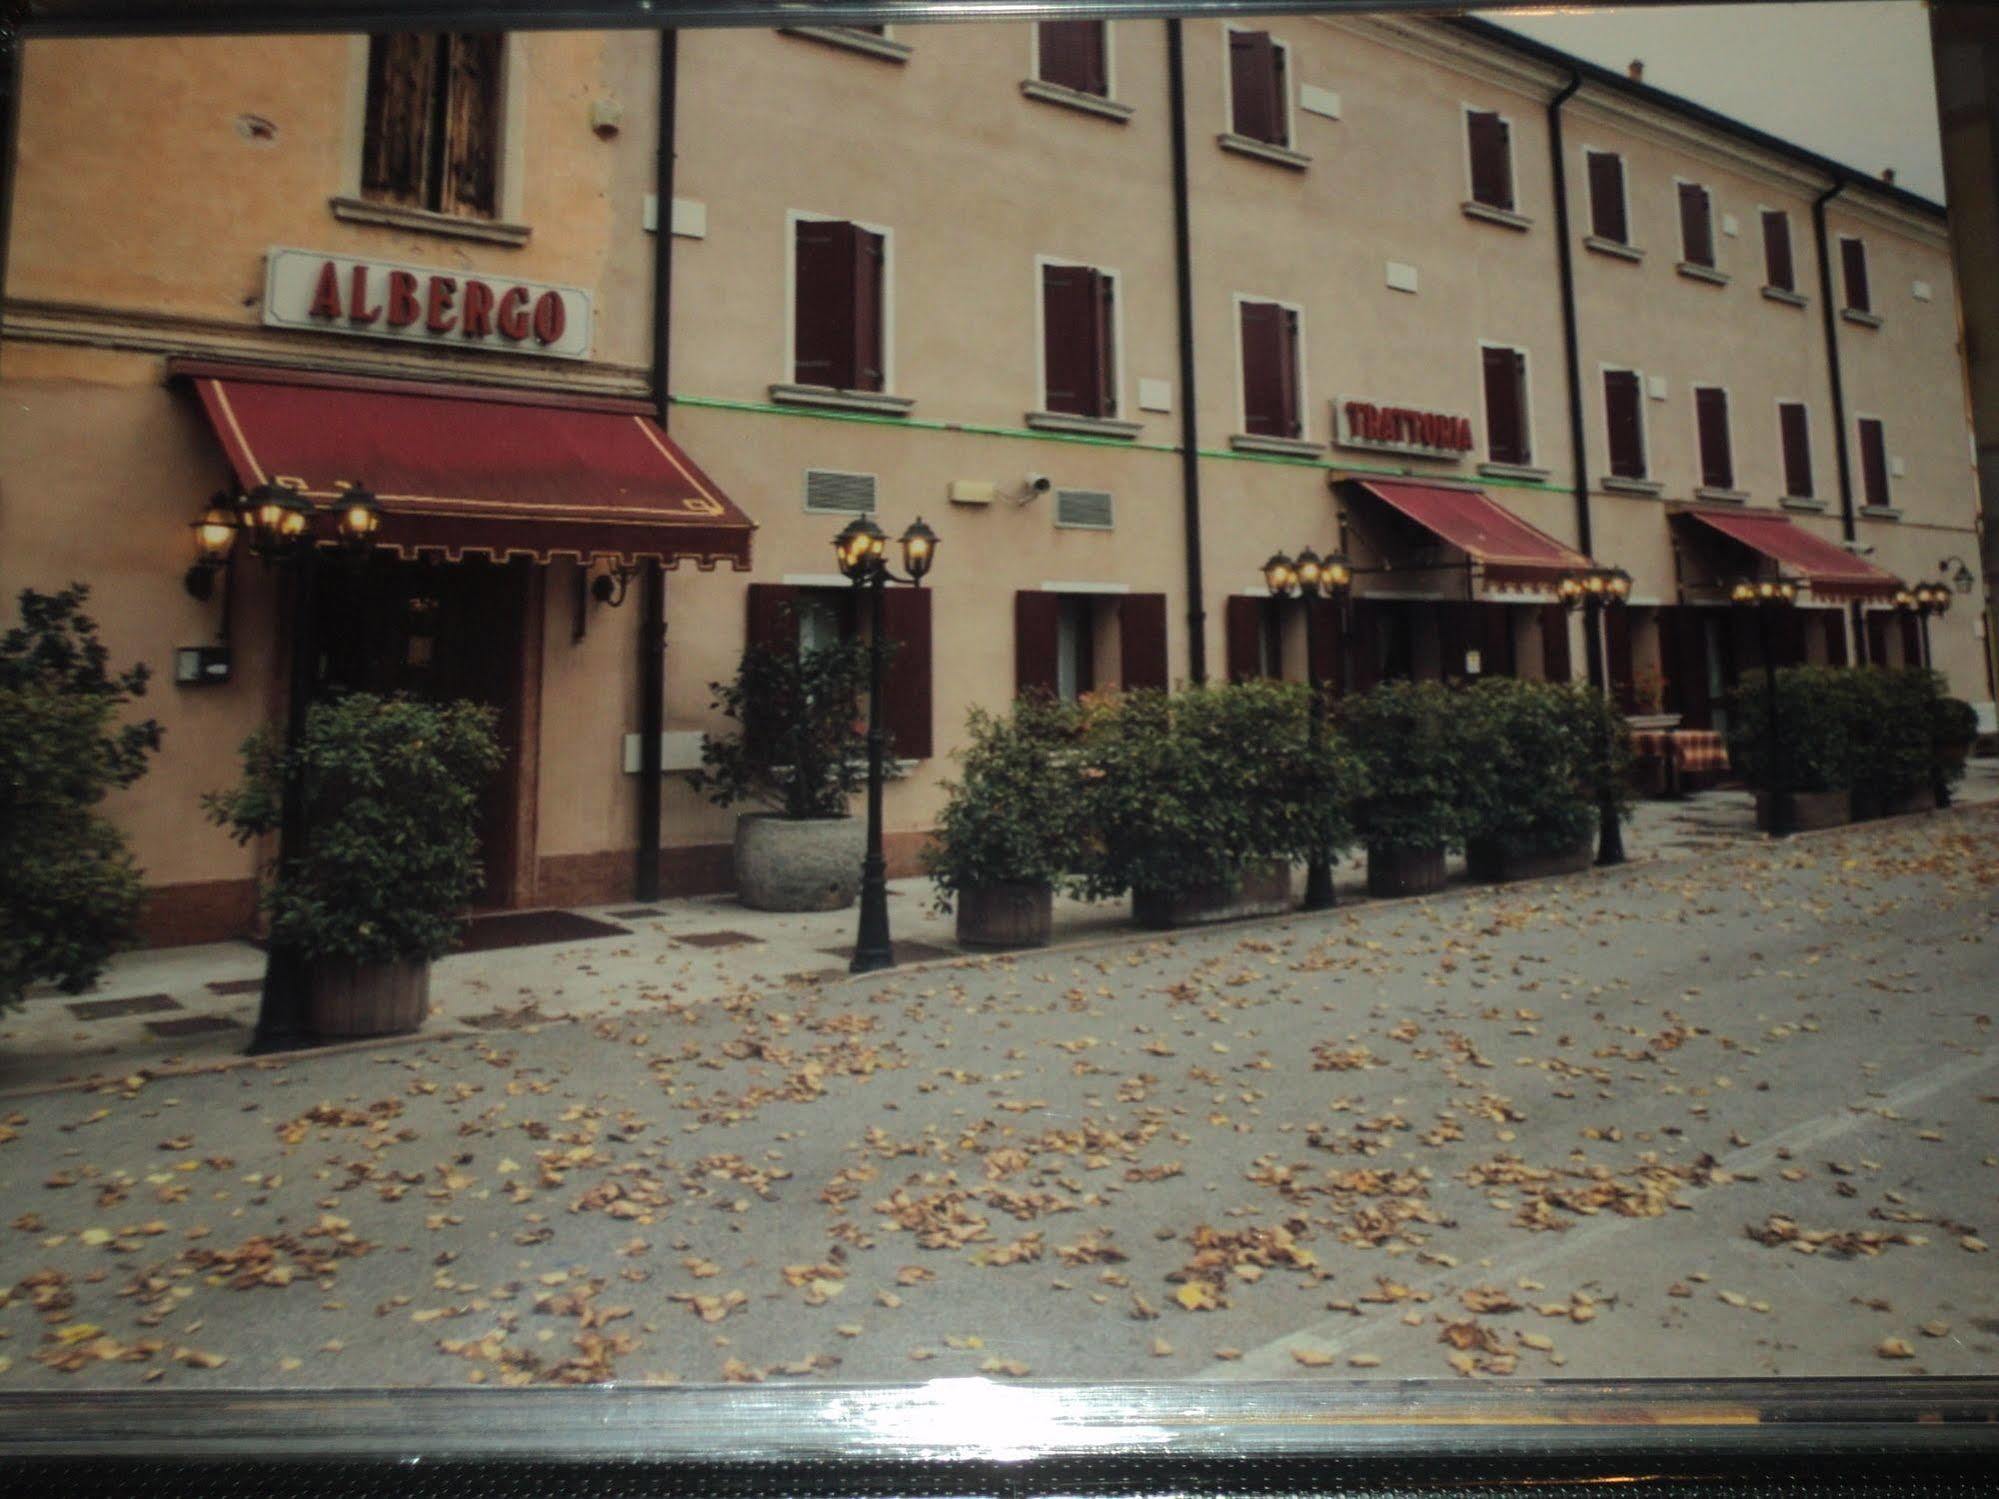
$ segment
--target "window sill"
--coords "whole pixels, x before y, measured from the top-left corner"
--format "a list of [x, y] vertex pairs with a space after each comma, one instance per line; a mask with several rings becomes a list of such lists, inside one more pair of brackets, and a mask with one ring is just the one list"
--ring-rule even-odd
[[1135, 112], [1134, 107], [1111, 99], [1031, 77], [1020, 82], [1021, 91], [1026, 97], [1123, 123]]
[[348, 222], [366, 224], [514, 247], [526, 245], [533, 230], [528, 225], [485, 219], [474, 219], [355, 197], [335, 196], [328, 200], [333, 217]]
[[1128, 440], [1135, 439], [1143, 429], [1143, 423], [1113, 418], [1103, 418], [1046, 411], [1032, 411], [1025, 414], [1024, 421], [1027, 427], [1037, 430]]
[[1529, 465], [1488, 461], [1479, 463], [1476, 470], [1481, 476], [1543, 482], [1549, 478], [1550, 470]]
[[1526, 231], [1532, 228], [1532, 218], [1510, 209], [1499, 207], [1474, 200], [1467, 200], [1461, 203], [1461, 211], [1465, 217], [1492, 223], [1518, 231]]
[[840, 26], [779, 27], [783, 33], [896, 63], [905, 62], [913, 50], [910, 46], [871, 32]]
[[1792, 289], [1765, 284], [1761, 289], [1761, 295], [1767, 300], [1801, 308], [1808, 304], [1808, 298]]
[[1746, 505], [1750, 498], [1748, 492], [1730, 488], [1704, 486], [1694, 489], [1694, 496], [1698, 501], [1735, 505]]
[[793, 384], [773, 384], [769, 389], [770, 399], [775, 403], [894, 416], [906, 415], [914, 406], [915, 400], [877, 392], [835, 389], [831, 387]]
[[1859, 510], [1861, 516], [1870, 520], [1898, 521], [1902, 519], [1903, 513], [1901, 509], [1892, 505], [1862, 505]]
[[1657, 497], [1663, 493], [1663, 482], [1649, 479], [1615, 475], [1606, 475], [1599, 479], [1599, 488], [1608, 493], [1618, 493], [1649, 497]]
[[1719, 271], [1713, 267], [1683, 260], [1676, 265], [1677, 273], [1686, 278], [1720, 286], [1727, 286], [1732, 278], [1727, 274]]
[[1237, 433], [1229, 438], [1231, 448], [1237, 451], [1299, 457], [1319, 457], [1323, 452], [1323, 445], [1310, 439], [1281, 437], [1273, 435]]
[[1596, 253], [1636, 263], [1644, 259], [1645, 253], [1642, 249], [1624, 242], [1612, 240], [1597, 235], [1588, 235], [1582, 240], [1585, 248]]
[[1847, 307], [1841, 309], [1840, 315], [1843, 320], [1860, 326], [1879, 329], [1884, 321], [1881, 316], [1865, 310]]
[[1217, 140], [1222, 149], [1269, 162], [1295, 170], [1305, 170], [1311, 164], [1311, 157], [1289, 147], [1228, 132], [1218, 135]]
[[1780, 506], [1786, 510], [1809, 513], [1825, 513], [1829, 507], [1827, 502], [1818, 498], [1799, 496], [1785, 496], [1780, 498]]

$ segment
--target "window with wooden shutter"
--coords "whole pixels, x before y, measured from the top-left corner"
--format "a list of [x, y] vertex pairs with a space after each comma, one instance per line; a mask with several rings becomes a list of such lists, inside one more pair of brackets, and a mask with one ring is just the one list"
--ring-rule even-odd
[[1861, 239], [1843, 236], [1840, 240], [1846, 308], [1863, 312], [1871, 311], [1871, 300], [1865, 246]]
[[1509, 348], [1489, 346], [1482, 349], [1482, 360], [1488, 456], [1495, 463], [1526, 465], [1531, 463], [1531, 446], [1527, 437], [1526, 362], [1523, 352]]
[[392, 34], [371, 36], [363, 140], [362, 192], [368, 198], [429, 211], [468, 217], [494, 217], [497, 211], [504, 34]]
[[1288, 146], [1288, 114], [1284, 48], [1265, 32], [1233, 30], [1229, 31], [1232, 128], [1237, 135], [1275, 145]]
[[1712, 268], [1715, 262], [1710, 196], [1707, 189], [1697, 184], [1682, 182], [1678, 186], [1683, 248], [1682, 259], [1691, 264]]
[[1571, 675], [1571, 646], [1569, 634], [1569, 609], [1564, 605], [1557, 603], [1542, 606], [1539, 612], [1539, 627], [1541, 632], [1543, 677], [1550, 682], [1568, 682]]
[[1049, 265], [1043, 267], [1043, 326], [1046, 411], [1094, 417], [1116, 416], [1113, 340], [1115, 278], [1087, 267]]
[[1702, 487], [1718, 489], [1733, 489], [1734, 481], [1726, 392], [1715, 387], [1697, 387], [1694, 392], [1695, 397]]
[[1229, 680], [1234, 683], [1246, 682], [1266, 675], [1264, 633], [1266, 607], [1272, 600], [1251, 596], [1229, 596], [1225, 606], [1226, 659]]
[[1629, 243], [1629, 228], [1625, 197], [1624, 165], [1620, 154], [1590, 150], [1587, 154], [1587, 173], [1590, 195], [1592, 234], [1598, 238], [1620, 244]]
[[1788, 214], [1780, 210], [1765, 210], [1762, 214], [1766, 267], [1766, 284], [1777, 289], [1795, 292], [1795, 277]]
[[1130, 690], [1151, 688], [1164, 689], [1169, 685], [1167, 672], [1166, 595], [1157, 593], [1134, 593], [1123, 595], [1119, 602], [1119, 647], [1123, 688]]
[[1477, 203], [1510, 211], [1514, 208], [1514, 197], [1509, 125], [1498, 113], [1489, 111], [1466, 111], [1472, 195]]
[[1785, 483], [1784, 495], [1794, 498], [1810, 498], [1814, 493], [1809, 441], [1807, 409], [1802, 403], [1786, 402], [1779, 404], [1780, 434]]
[[1020, 591], [1015, 594], [1015, 639], [1016, 695], [1056, 695], [1058, 689], [1058, 668], [1061, 596], [1050, 592]]
[[1643, 434], [1640, 376], [1635, 371], [1609, 370], [1603, 373], [1611, 474], [1616, 477], [1643, 479], [1647, 477], [1647, 458]]
[[794, 228], [794, 380], [800, 384], [869, 391], [885, 390], [883, 323], [886, 248], [884, 236], [848, 222], [800, 219]]
[[1239, 304], [1245, 431], [1250, 434], [1296, 438], [1302, 432], [1298, 388], [1299, 319], [1297, 311], [1273, 302], [1244, 302]]
[[852, 320], [854, 335], [853, 377], [852, 388], [877, 393], [886, 389], [883, 319], [886, 250], [884, 236], [855, 226]]
[[1857, 421], [1865, 504], [1872, 507], [1885, 507], [1891, 504], [1884, 427], [1879, 419], [1862, 417]]
[[1101, 97], [1109, 97], [1106, 23], [1102, 21], [1040, 22], [1037, 28], [1038, 76], [1042, 81]]
[[890, 737], [892, 754], [901, 759], [926, 759], [933, 755], [932, 591], [925, 588], [891, 588], [882, 597], [884, 640], [893, 647], [885, 672], [883, 720]]
[[1612, 606], [1602, 610], [1606, 664], [1613, 698], [1623, 712], [1631, 713], [1636, 710], [1635, 677], [1630, 610], [1626, 607]]

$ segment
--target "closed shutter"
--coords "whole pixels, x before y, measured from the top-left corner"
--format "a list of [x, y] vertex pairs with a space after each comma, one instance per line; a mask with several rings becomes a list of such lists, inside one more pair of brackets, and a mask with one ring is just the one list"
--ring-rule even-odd
[[883, 596], [884, 639], [894, 647], [886, 669], [883, 715], [895, 757], [906, 759], [928, 759], [933, 753], [932, 591], [924, 588], [891, 588]]
[[1635, 710], [1634, 664], [1628, 608], [1621, 606], [1607, 606], [1603, 612], [1607, 667], [1613, 700], [1626, 714]]
[[1702, 480], [1703, 487], [1726, 489], [1733, 488], [1733, 473], [1727, 410], [1727, 399], [1724, 391], [1712, 387], [1695, 389]]
[[1267, 32], [1230, 31], [1230, 51], [1233, 128], [1237, 135], [1272, 144], [1286, 145], [1284, 94], [1281, 51]]
[[1086, 93], [1107, 97], [1109, 93], [1105, 23], [1100, 21], [1041, 22], [1038, 27], [1039, 77], [1044, 81]]
[[363, 150], [362, 190], [368, 198], [416, 207], [425, 207], [425, 183], [441, 50], [450, 38], [434, 34], [396, 33], [371, 37]]
[[845, 389], [854, 387], [853, 345], [854, 225], [838, 221], [800, 220], [795, 227], [794, 304], [794, 380], [799, 383]]
[[1520, 465], [1530, 462], [1524, 437], [1522, 390], [1524, 379], [1524, 356], [1512, 349], [1488, 347], [1482, 351], [1489, 458], [1494, 462]]
[[1821, 611], [1824, 627], [1825, 650], [1826, 664], [1835, 667], [1845, 667], [1848, 663], [1847, 636], [1847, 611], [1843, 609]]
[[1785, 495], [1794, 498], [1808, 498], [1814, 494], [1809, 442], [1807, 411], [1802, 403], [1782, 403], [1780, 407], [1780, 429], [1785, 478]]
[[1886, 611], [1874, 610], [1865, 615], [1866, 628], [1867, 664], [1881, 666], [1888, 665], [1888, 629], [1890, 616]]
[[1510, 211], [1514, 205], [1510, 144], [1510, 127], [1495, 111], [1469, 111], [1466, 116], [1471, 167], [1472, 195], [1476, 202]]
[[1225, 605], [1226, 660], [1229, 680], [1233, 683], [1250, 681], [1263, 675], [1262, 633], [1265, 599], [1247, 596], [1230, 596]]
[[1587, 160], [1587, 171], [1591, 201], [1592, 232], [1596, 237], [1621, 244], [1628, 243], [1629, 232], [1624, 195], [1624, 171], [1621, 155], [1605, 152], [1589, 152]]
[[1115, 282], [1112, 277], [1093, 272], [1095, 283], [1093, 302], [1093, 342], [1096, 415], [1108, 418], [1118, 415], [1115, 333]]
[[1782, 211], [1766, 210], [1762, 215], [1766, 263], [1766, 281], [1772, 287], [1787, 290], [1795, 290], [1795, 275], [1790, 237], [1788, 215]]
[[1341, 607], [1337, 601], [1312, 596], [1306, 603], [1313, 616], [1311, 624], [1317, 649], [1313, 665], [1323, 690], [1334, 696], [1342, 695], [1346, 689], [1342, 667]]
[[1853, 310], [1864, 311], [1871, 310], [1871, 298], [1864, 242], [1855, 238], [1841, 238], [1841, 251], [1845, 291], [1845, 306]]
[[1151, 688], [1163, 689], [1168, 686], [1165, 594], [1126, 594], [1119, 602], [1119, 641], [1123, 686], [1128, 690]]
[[1605, 371], [1604, 378], [1611, 474], [1618, 477], [1644, 479], [1647, 469], [1642, 427], [1640, 377], [1635, 371]]
[[798, 588], [791, 585], [752, 583], [746, 590], [747, 606], [746, 648], [796, 651], [800, 634], [797, 615]]
[[1884, 430], [1881, 420], [1863, 417], [1857, 423], [1860, 448], [1865, 503], [1870, 506], [1887, 506], [1890, 502]]
[[1684, 260], [1693, 264], [1712, 267], [1715, 262], [1709, 194], [1705, 188], [1693, 183], [1680, 183], [1679, 194]]
[[1541, 606], [1539, 619], [1543, 650], [1543, 677], [1550, 682], [1565, 682], [1570, 681], [1572, 666], [1568, 607], [1558, 603]]
[[1043, 328], [1047, 410], [1093, 417], [1107, 414], [1102, 408], [1105, 360], [1100, 348], [1108, 280], [1089, 268], [1051, 265], [1043, 268]]
[[854, 375], [851, 389], [880, 392], [885, 389], [885, 369], [883, 321], [885, 262], [885, 237], [856, 227], [852, 230], [854, 274], [851, 308], [854, 346], [852, 359]]
[[497, 162], [499, 142], [500, 87], [505, 36], [501, 32], [449, 36], [448, 98], [443, 147], [441, 210], [458, 216], [493, 217], [497, 210]]
[[1015, 594], [1015, 632], [1016, 694], [1020, 696], [1035, 694], [1055, 695], [1058, 689], [1058, 663], [1061, 596], [1050, 592], [1020, 591]]
[[1297, 314], [1290, 309], [1268, 302], [1240, 303], [1241, 335], [1246, 430], [1249, 434], [1296, 437], [1300, 430], [1297, 395]]

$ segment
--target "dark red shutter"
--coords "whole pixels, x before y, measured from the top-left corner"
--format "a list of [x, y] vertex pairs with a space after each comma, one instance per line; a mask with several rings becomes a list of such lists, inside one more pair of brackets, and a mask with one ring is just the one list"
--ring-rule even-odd
[[1887, 462], [1883, 424], [1878, 419], [1862, 418], [1857, 422], [1864, 487], [1864, 502], [1870, 506], [1887, 506], [1890, 502]]
[[1119, 605], [1119, 644], [1123, 685], [1128, 690], [1151, 688], [1165, 689], [1169, 684], [1167, 665], [1166, 597], [1160, 593], [1134, 594], [1123, 595]]
[[1780, 406], [1780, 429], [1785, 478], [1785, 495], [1794, 498], [1808, 498], [1814, 494], [1808, 432], [1807, 408], [1801, 403], [1785, 403]]
[[1093, 397], [1095, 359], [1091, 335], [1096, 322], [1094, 314], [1094, 273], [1083, 267], [1048, 265], [1043, 268], [1043, 319], [1046, 410], [1054, 412], [1096, 416]]
[[501, 83], [505, 36], [498, 31], [450, 36], [441, 182], [438, 209], [461, 216], [491, 217], [497, 212], [497, 171], [500, 148]]
[[1469, 141], [1473, 199], [1482, 204], [1510, 211], [1514, 205], [1510, 148], [1510, 126], [1494, 111], [1469, 111], [1466, 116]]
[[1246, 431], [1252, 434], [1291, 437], [1298, 435], [1296, 368], [1297, 315], [1279, 304], [1264, 302], [1243, 302], [1240, 307]]
[[1605, 371], [1604, 379], [1611, 475], [1642, 480], [1646, 474], [1646, 458], [1642, 431], [1640, 377], [1635, 371]]
[[1598, 238], [1627, 244], [1629, 233], [1624, 197], [1624, 173], [1621, 155], [1605, 152], [1590, 152], [1586, 161], [1590, 194], [1592, 233]]
[[1621, 606], [1609, 606], [1603, 612], [1607, 665], [1613, 698], [1621, 709], [1627, 713], [1635, 711], [1634, 663], [1628, 609]]
[[1225, 605], [1226, 656], [1228, 676], [1231, 682], [1246, 682], [1262, 676], [1262, 639], [1264, 607], [1268, 600], [1249, 596], [1229, 596]]
[[434, 96], [439, 83], [439, 49], [448, 45], [451, 38], [435, 34], [393, 33], [372, 36], [370, 43], [363, 150], [362, 191], [366, 197], [419, 207], [425, 206], [431, 134], [436, 113]]
[[1569, 609], [1560, 603], [1541, 606], [1540, 625], [1543, 649], [1543, 676], [1551, 682], [1567, 682], [1571, 678], [1572, 664], [1569, 631]]
[[1058, 689], [1058, 669], [1060, 596], [1052, 592], [1020, 591], [1015, 593], [1015, 630], [1016, 694], [1022, 696], [1039, 693], [1054, 696]]
[[1864, 242], [1854, 238], [1842, 238], [1841, 251], [1845, 291], [1845, 306], [1858, 311], [1871, 311], [1871, 298]]
[[1846, 610], [1842, 608], [1819, 611], [1824, 623], [1826, 655], [1826, 664], [1836, 667], [1845, 667], [1848, 663], [1846, 620]]
[[885, 263], [885, 239], [881, 235], [853, 227], [853, 284], [851, 306], [853, 337], [852, 369], [854, 373], [851, 388], [876, 392], [885, 390], [883, 319]]
[[774, 649], [784, 651], [796, 650], [800, 637], [796, 610], [799, 589], [793, 585], [751, 583], [746, 589], [747, 605], [746, 647]]
[[1100, 21], [1041, 22], [1038, 27], [1039, 76], [1042, 80], [1081, 92], [1102, 96], [1108, 96], [1107, 59], [1104, 22]]
[[1527, 462], [1523, 432], [1521, 389], [1524, 359], [1513, 349], [1489, 347], [1482, 350], [1486, 420], [1489, 458], [1498, 463], [1523, 464]]
[[1702, 482], [1704, 487], [1728, 489], [1733, 487], [1732, 454], [1730, 450], [1726, 393], [1718, 388], [1705, 387], [1695, 390]]
[[1092, 271], [1092, 329], [1095, 415], [1108, 418], [1118, 415], [1115, 337], [1115, 280], [1110, 276]]
[[1285, 144], [1284, 112], [1279, 49], [1267, 32], [1230, 31], [1230, 54], [1233, 127], [1235, 134], [1267, 143]]
[[1680, 183], [1679, 194], [1684, 259], [1693, 264], [1712, 267], [1715, 261], [1709, 193], [1704, 187], [1690, 183]]
[[1280, 308], [1277, 321], [1279, 340], [1277, 367], [1278, 387], [1278, 433], [1294, 439], [1302, 434], [1300, 394], [1298, 388], [1300, 327], [1298, 312], [1289, 308]]
[[1790, 238], [1788, 214], [1778, 210], [1765, 210], [1762, 215], [1766, 263], [1766, 281], [1772, 287], [1788, 290], [1795, 290], [1795, 276]]
[[799, 220], [795, 229], [794, 381], [845, 389], [854, 387], [853, 345], [854, 225], [837, 221]]
[[906, 759], [927, 759], [933, 754], [933, 728], [931, 590], [924, 588], [890, 588], [883, 595], [884, 639], [895, 647], [888, 664], [885, 682], [884, 722], [890, 734], [893, 755]]

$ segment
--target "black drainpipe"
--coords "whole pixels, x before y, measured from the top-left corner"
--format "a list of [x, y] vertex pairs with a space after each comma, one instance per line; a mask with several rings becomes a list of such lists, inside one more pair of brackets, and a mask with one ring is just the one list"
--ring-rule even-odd
[[[1833, 415], [1843, 539], [1850, 545], [1858, 538], [1854, 508], [1842, 373], [1837, 332], [1838, 320], [1833, 298], [1825, 206], [1845, 189], [1846, 181], [1841, 178], [1814, 199], [1812, 212]], [[1867, 663], [1867, 647], [1862, 606], [1856, 601], [1849, 606], [1850, 627], [1853, 643], [1850, 658], [1857, 664]]]
[[[662, 563], [656, 558], [645, 561], [641, 590], [639, 696], [641, 753], [635, 899], [644, 902], [659, 899], [662, 832], [662, 737], [664, 728], [665, 612], [665, 578]], [[677, 78], [677, 30], [665, 27], [660, 34], [659, 119], [656, 170], [653, 397], [658, 421], [664, 429], [669, 418], [669, 345], [672, 275], [672, 207], [674, 187]]]
[[11, 217], [17, 162], [19, 116], [21, 107], [23, 40], [4, 13], [0, 13], [0, 306], [4, 306], [8, 252], [11, 235]]
[[[1567, 84], [1550, 101], [1547, 108], [1564, 343], [1576, 529], [1579, 550], [1586, 556], [1594, 556], [1586, 443], [1583, 390], [1567, 192], [1562, 107], [1581, 88], [1581, 73], [1572, 70]], [[1600, 605], [1592, 598], [1585, 622], [1586, 672], [1591, 683], [1607, 691], [1607, 676], [1598, 621]]]
[[1188, 677], [1197, 684], [1206, 682], [1205, 612], [1202, 549], [1188, 169], [1182, 29], [1179, 19], [1166, 20], [1175, 229], [1175, 249], [1181, 419], [1181, 456], [1188, 606]]

